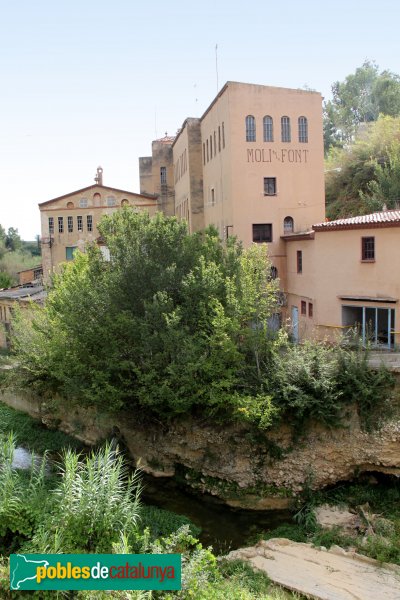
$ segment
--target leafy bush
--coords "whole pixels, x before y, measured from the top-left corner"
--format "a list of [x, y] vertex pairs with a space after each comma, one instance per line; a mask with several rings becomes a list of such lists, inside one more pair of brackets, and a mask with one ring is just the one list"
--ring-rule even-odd
[[[270, 280], [266, 245], [257, 245], [245, 251], [232, 237], [224, 245], [214, 228], [189, 236], [186, 224], [159, 214], [152, 219], [146, 214], [124, 209], [104, 218], [98, 227], [111, 252], [111, 263], [106, 262], [96, 247], [89, 248], [86, 254], [78, 254], [54, 280], [54, 287], [48, 296], [44, 310], [34, 310], [31, 316], [21, 311], [14, 324], [14, 344], [17, 357], [19, 384], [48, 397], [58, 393], [67, 400], [108, 410], [127, 409], [133, 411], [141, 407], [141, 414], [169, 417], [196, 410], [210, 414], [231, 412], [237, 396], [258, 395], [247, 388], [262, 385], [261, 364], [269, 318], [276, 308], [277, 281]], [[253, 381], [243, 382], [247, 372]]]
[[9, 548], [13, 550], [17, 549], [23, 540], [31, 536], [43, 516], [44, 508], [44, 501], [47, 495], [45, 483], [45, 469], [46, 457], [38, 464], [33, 455], [31, 469], [29, 475], [19, 472], [12, 466], [16, 443], [14, 435], [11, 433], [7, 436], [0, 435], [0, 548]]
[[187, 517], [150, 505], [143, 505], [141, 508], [141, 516], [139, 525], [140, 529], [148, 529], [150, 536], [154, 539], [171, 535], [174, 532], [184, 525], [190, 526], [189, 527], [190, 534], [195, 537], [199, 536], [201, 529], [192, 523]]
[[25, 413], [14, 409], [6, 405], [0, 401], [0, 435], [13, 430], [18, 443], [32, 451], [41, 454], [47, 451], [50, 453], [60, 452], [62, 448], [70, 447], [78, 450], [82, 448], [82, 444], [74, 438], [60, 431], [53, 431], [44, 426], [38, 419], [34, 419]]

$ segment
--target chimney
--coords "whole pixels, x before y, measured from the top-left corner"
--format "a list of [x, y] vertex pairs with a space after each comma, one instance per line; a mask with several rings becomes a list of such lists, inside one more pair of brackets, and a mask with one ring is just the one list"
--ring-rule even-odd
[[94, 179], [95, 183], [101, 186], [103, 185], [103, 180], [102, 173], [103, 175], [103, 170], [101, 166], [100, 165], [97, 169], [97, 173]]

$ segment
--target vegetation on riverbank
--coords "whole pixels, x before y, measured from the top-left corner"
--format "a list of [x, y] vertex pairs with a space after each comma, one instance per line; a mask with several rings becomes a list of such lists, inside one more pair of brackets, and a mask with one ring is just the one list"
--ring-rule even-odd
[[159, 215], [152, 219], [148, 215], [124, 209], [103, 220], [98, 227], [111, 253], [111, 265], [94, 246], [76, 257], [55, 280], [44, 309], [35, 309], [32, 316], [21, 312], [14, 325], [13, 341], [17, 367], [8, 371], [9, 384], [31, 390], [44, 398], [52, 399], [57, 396], [70, 405], [93, 406], [100, 411], [123, 411], [145, 419], [170, 420], [189, 414], [207, 416], [217, 421], [241, 421], [263, 430], [281, 422], [291, 422], [296, 431], [302, 431], [311, 420], [331, 426], [340, 426], [348, 404], [356, 403], [367, 427], [374, 426], [387, 411], [383, 409], [393, 384], [393, 378], [386, 370], [370, 371], [365, 353], [310, 342], [301, 346], [291, 344], [289, 334], [283, 329], [276, 333], [271, 320], [278, 311], [278, 281], [272, 278], [266, 245], [258, 244], [244, 251], [233, 237], [222, 243], [215, 228], [190, 236], [185, 223]]
[[[348, 483], [337, 486], [330, 490], [318, 492], [308, 492], [292, 524], [283, 525], [271, 531], [259, 535], [258, 539], [269, 539], [275, 537], [285, 537], [297, 542], [310, 542], [316, 546], [323, 546], [329, 548], [334, 544], [346, 549], [351, 548], [357, 552], [382, 562], [394, 563], [400, 565], [400, 481], [393, 477], [379, 483], [373, 479], [373, 483], [368, 482]], [[338, 526], [328, 528], [318, 525], [315, 512], [318, 506], [327, 504], [331, 506], [345, 507], [359, 516], [360, 525], [358, 529], [351, 530]]]
[[57, 430], [50, 430], [39, 421], [22, 412], [13, 409], [0, 401], [0, 434], [7, 434], [11, 431], [14, 432], [17, 443], [38, 454], [42, 454], [46, 452], [53, 453], [58, 453], [64, 448], [71, 448], [78, 451], [82, 449], [82, 444], [75, 438]]
[[[32, 470], [27, 474], [11, 468], [15, 443], [13, 435], [0, 435], [0, 553], [0, 591], [3, 598], [16, 598], [25, 596], [17, 592], [10, 593], [6, 557], [12, 552], [33, 553], [37, 552], [62, 553], [101, 552], [106, 553], [166, 553], [177, 552], [182, 554], [182, 591], [161, 593], [117, 592], [106, 595], [117, 598], [196, 598], [207, 600], [229, 597], [233, 600], [288, 599], [296, 596], [275, 590], [264, 575], [256, 573], [241, 563], [219, 565], [211, 549], [204, 548], [194, 536], [187, 519], [175, 515], [172, 531], [170, 522], [159, 509], [149, 511], [144, 516], [140, 500], [140, 482], [137, 474], [129, 478], [126, 464], [117, 450], [109, 445], [83, 458], [70, 450], [65, 451], [58, 476], [51, 479], [46, 478], [44, 464], [32, 464]], [[69, 595], [76, 598], [102, 598], [104, 594], [93, 592], [77, 592]], [[38, 598], [55, 598], [57, 593], [37, 593]]]

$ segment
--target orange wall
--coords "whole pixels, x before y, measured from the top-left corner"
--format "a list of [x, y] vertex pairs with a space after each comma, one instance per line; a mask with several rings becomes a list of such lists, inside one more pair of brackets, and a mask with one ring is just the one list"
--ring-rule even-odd
[[[342, 325], [342, 306], [346, 305], [378, 307], [395, 309], [396, 330], [400, 330], [400, 313], [399, 309], [400, 289], [400, 280], [396, 275], [400, 270], [400, 256], [394, 249], [398, 247], [400, 239], [400, 227], [395, 227], [376, 228], [315, 232], [315, 240], [287, 242], [287, 288], [290, 292], [287, 305], [300, 305], [301, 299], [310, 298], [314, 302], [314, 314], [313, 325], [316, 329], [316, 335], [321, 338], [338, 334]], [[375, 237], [375, 262], [361, 262], [361, 237]], [[341, 300], [340, 296], [356, 296], [378, 298], [396, 298], [398, 303], [373, 302]], [[296, 250], [303, 250], [303, 274], [297, 274], [296, 266]], [[400, 335], [395, 338], [400, 341]]]

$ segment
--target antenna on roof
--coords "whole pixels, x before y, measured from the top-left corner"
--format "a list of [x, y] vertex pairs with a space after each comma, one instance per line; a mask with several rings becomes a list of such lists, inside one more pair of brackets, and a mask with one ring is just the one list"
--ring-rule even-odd
[[219, 89], [218, 72], [218, 44], [216, 44], [215, 48], [216, 66], [216, 76], [217, 90], [217, 94]]
[[100, 165], [97, 169], [97, 173], [94, 179], [95, 183], [102, 186], [103, 184], [102, 173], [103, 175], [103, 170], [101, 166]]

